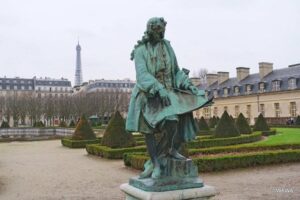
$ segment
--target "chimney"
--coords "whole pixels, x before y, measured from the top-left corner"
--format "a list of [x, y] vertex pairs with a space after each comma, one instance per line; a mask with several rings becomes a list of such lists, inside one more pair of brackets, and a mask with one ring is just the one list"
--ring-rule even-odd
[[191, 81], [194, 86], [200, 86], [201, 84], [201, 79], [197, 77], [194, 77], [190, 78]]
[[238, 81], [240, 81], [244, 79], [248, 76], [250, 71], [249, 68], [243, 67], [237, 67], [236, 70], [237, 77]]
[[209, 86], [218, 81], [218, 75], [216, 74], [206, 74], [207, 86]]
[[218, 80], [218, 84], [220, 84], [228, 80], [229, 78], [229, 72], [217, 72]]
[[260, 62], [259, 65], [259, 74], [261, 79], [265, 77], [267, 75], [272, 72], [273, 68], [273, 63], [264, 62]]

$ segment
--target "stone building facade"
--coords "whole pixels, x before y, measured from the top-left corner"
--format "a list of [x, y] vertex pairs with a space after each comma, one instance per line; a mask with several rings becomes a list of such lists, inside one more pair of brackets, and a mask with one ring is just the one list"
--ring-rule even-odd
[[259, 73], [250, 74], [250, 68], [242, 67], [236, 68], [237, 77], [229, 78], [229, 72], [219, 72], [216, 74], [207, 74], [207, 85], [199, 87], [205, 90], [207, 96], [214, 96], [214, 105], [199, 110], [195, 112], [195, 116], [198, 118], [202, 116], [207, 119], [216, 116], [220, 117], [225, 110], [235, 118], [241, 113], [249, 120], [250, 124], [254, 124], [255, 120], [260, 113], [264, 115], [268, 122], [272, 124], [285, 124], [288, 119], [294, 118], [298, 115], [300, 115], [300, 64], [291, 65], [285, 68], [273, 70], [273, 63], [261, 62], [259, 65]]

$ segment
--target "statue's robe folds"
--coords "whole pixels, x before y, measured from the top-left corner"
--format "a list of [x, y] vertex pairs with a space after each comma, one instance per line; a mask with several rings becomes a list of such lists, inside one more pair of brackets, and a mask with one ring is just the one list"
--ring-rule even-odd
[[167, 118], [174, 115], [178, 116], [178, 131], [183, 137], [184, 141], [188, 141], [195, 138], [197, 130], [197, 126], [192, 114], [193, 111], [206, 105], [210, 101], [205, 98], [205, 94], [203, 90], [200, 90], [198, 95], [194, 95], [186, 89], [190, 81], [187, 74], [183, 71], [179, 69], [174, 51], [171, 46], [169, 41], [163, 40], [163, 45], [167, 52], [170, 66], [171, 66], [170, 75], [172, 78], [172, 89], [168, 88], [168, 93], [171, 104], [170, 106], [162, 106], [158, 91], [165, 87], [156, 77], [155, 66], [153, 66], [153, 60], [149, 52], [149, 43], [140, 45], [135, 49], [134, 54], [136, 73], [136, 84], [132, 92], [130, 102], [128, 114], [126, 122], [126, 130], [130, 132], [138, 132], [147, 133], [147, 131], [143, 131], [146, 123], [149, 128], [155, 130]]

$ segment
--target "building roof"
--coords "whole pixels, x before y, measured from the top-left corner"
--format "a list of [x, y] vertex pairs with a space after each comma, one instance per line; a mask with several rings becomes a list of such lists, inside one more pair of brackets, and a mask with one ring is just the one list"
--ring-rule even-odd
[[288, 80], [292, 78], [296, 78], [296, 88], [294, 89], [300, 89], [300, 64], [295, 64], [297, 65], [292, 65], [286, 68], [278, 69], [274, 70], [267, 75], [261, 79], [259, 73], [250, 74], [244, 79], [240, 81], [235, 77], [231, 78], [220, 84], [219, 85], [217, 81], [208, 87], [202, 86], [201, 90], [202, 89], [204, 89], [208, 91], [218, 90], [218, 96], [222, 96], [224, 93], [224, 88], [229, 88], [228, 92], [228, 96], [233, 96], [234, 94], [234, 87], [239, 86], [239, 95], [245, 95], [246, 93], [246, 85], [250, 85], [252, 86], [251, 91], [251, 93], [258, 93], [259, 91], [259, 83], [265, 83], [265, 92], [272, 92], [272, 82], [276, 80], [281, 82], [280, 83], [280, 91], [286, 90], [290, 89], [289, 88]]

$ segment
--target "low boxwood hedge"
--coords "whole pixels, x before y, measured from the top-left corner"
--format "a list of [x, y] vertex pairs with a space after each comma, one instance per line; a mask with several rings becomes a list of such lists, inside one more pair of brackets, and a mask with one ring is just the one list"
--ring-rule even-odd
[[[271, 151], [255, 152], [238, 154], [230, 155], [223, 155], [212, 157], [206, 156], [202, 156], [198, 158], [193, 158], [193, 162], [198, 166], [198, 171], [201, 172], [219, 171], [229, 169], [247, 167], [270, 164], [291, 162], [300, 161], [300, 150], [298, 149], [296, 150], [281, 150]], [[124, 158], [124, 162], [126, 166], [131, 166], [132, 168], [142, 170], [145, 162], [150, 158], [145, 154], [127, 154]]]
[[262, 135], [265, 136], [275, 135], [277, 133], [276, 129], [272, 129], [268, 131], [262, 131]]
[[140, 146], [124, 148], [111, 148], [106, 146], [102, 146], [99, 144], [92, 144], [90, 145], [86, 145], [86, 151], [90, 154], [106, 158], [113, 159], [122, 159], [124, 153], [135, 152], [146, 152], [146, 146]]
[[189, 142], [187, 145], [188, 148], [204, 148], [216, 146], [226, 146], [230, 145], [246, 143], [255, 142], [261, 140], [261, 132], [255, 132], [255, 133], [244, 135], [236, 137], [224, 138], [205, 139], [201, 139]]
[[98, 138], [94, 140], [76, 140], [69, 138], [65, 138], [61, 139], [61, 141], [62, 145], [70, 148], [86, 148], [84, 147], [88, 144], [99, 144], [101, 142], [101, 138]]
[[296, 149], [300, 149], [300, 142], [296, 143], [290, 144], [278, 144], [274, 145], [258, 144], [247, 144], [230, 146], [220, 147], [205, 148], [199, 149], [189, 149], [188, 152], [189, 156], [192, 156], [198, 154], [212, 154], [225, 153], [240, 152], [244, 152], [272, 150], [277, 150]]

